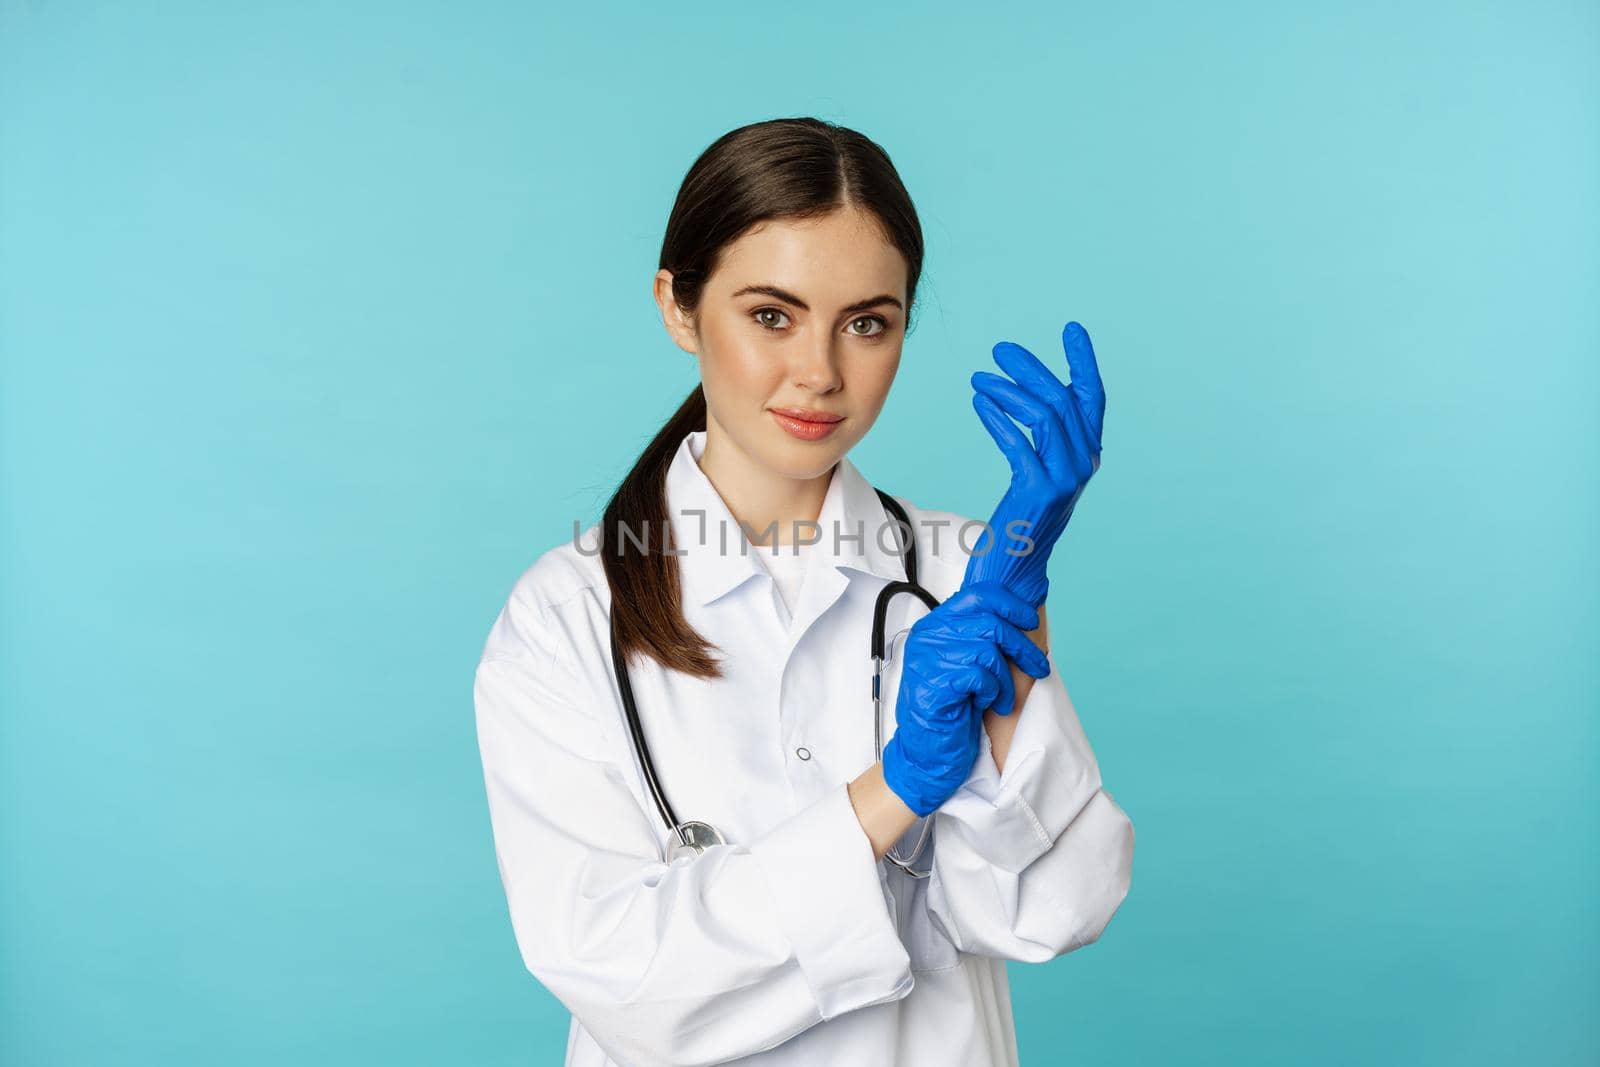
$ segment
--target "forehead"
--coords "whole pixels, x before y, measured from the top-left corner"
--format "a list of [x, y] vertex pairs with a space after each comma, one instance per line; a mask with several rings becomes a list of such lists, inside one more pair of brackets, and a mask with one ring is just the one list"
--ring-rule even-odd
[[816, 308], [832, 304], [843, 305], [886, 292], [905, 300], [907, 264], [902, 254], [887, 239], [874, 218], [853, 208], [806, 220], [764, 220], [723, 248], [716, 271], [708, 284], [728, 293], [747, 284], [772, 284], [791, 291]]

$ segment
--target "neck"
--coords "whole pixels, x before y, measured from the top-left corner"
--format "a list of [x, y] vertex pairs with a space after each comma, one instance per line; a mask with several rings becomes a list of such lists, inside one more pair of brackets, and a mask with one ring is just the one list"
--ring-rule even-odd
[[797, 523], [817, 521], [833, 476], [836, 464], [818, 475], [806, 478], [787, 477], [761, 465], [740, 449], [708, 420], [707, 440], [698, 464], [737, 521], [743, 524], [751, 544], [761, 546], [793, 544]]

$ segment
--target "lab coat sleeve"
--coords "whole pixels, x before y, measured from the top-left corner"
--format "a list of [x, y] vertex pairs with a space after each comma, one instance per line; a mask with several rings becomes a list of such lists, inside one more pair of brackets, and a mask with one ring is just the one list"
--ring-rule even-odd
[[533, 606], [511, 603], [498, 619], [474, 679], [476, 719], [497, 861], [518, 946], [527, 969], [568, 1008], [613, 1059], [640, 1067], [720, 1063], [772, 1047], [826, 1019], [908, 995], [913, 985], [909, 958], [896, 930], [869, 840], [856, 817], [844, 783], [752, 841], [718, 846], [668, 863], [661, 860], [653, 806], [647, 812], [626, 786], [625, 769], [561, 649]]
[[934, 814], [934, 856], [927, 899], [934, 921], [960, 950], [973, 954], [1027, 962], [1044, 962], [1097, 940], [1129, 891], [1134, 834], [1131, 821], [1102, 787], [1100, 770], [1052, 657], [1051, 674], [1034, 682], [1022, 707], [1002, 773], [996, 767], [986, 730], [972, 775]]

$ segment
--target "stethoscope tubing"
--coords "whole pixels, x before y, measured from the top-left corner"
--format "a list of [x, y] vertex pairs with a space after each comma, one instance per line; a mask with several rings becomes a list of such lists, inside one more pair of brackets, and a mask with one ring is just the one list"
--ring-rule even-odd
[[[876, 490], [885, 507], [894, 515], [900, 525], [904, 543], [902, 558], [907, 580], [891, 582], [879, 591], [874, 608], [870, 647], [873, 669], [871, 693], [875, 720], [874, 743], [875, 758], [881, 761], [882, 749], [881, 677], [885, 656], [885, 632], [888, 604], [900, 593], [910, 593], [918, 597], [931, 611], [940, 601], [917, 582], [917, 552], [908, 517], [898, 502], [881, 490]], [[690, 837], [690, 825], [678, 818], [663, 790], [641, 724], [628, 670], [620, 649], [614, 611], [610, 613], [610, 643], [614, 670], [634, 749], [653, 800], [664, 822], [686, 848], [697, 847]], [[912, 856], [904, 860], [890, 852], [884, 857], [914, 877], [927, 877], [926, 872], [913, 871], [911, 864], [920, 856], [926, 841], [929, 820], [924, 820], [924, 827]], [[725, 843], [718, 832], [708, 824], [694, 823], [712, 837], [714, 843]]]

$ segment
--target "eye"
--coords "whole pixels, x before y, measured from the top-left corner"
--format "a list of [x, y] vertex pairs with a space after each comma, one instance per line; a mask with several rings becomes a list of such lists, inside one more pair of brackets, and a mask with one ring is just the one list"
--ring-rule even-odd
[[870, 334], [856, 333], [855, 336], [869, 338], [880, 336], [888, 330], [888, 324], [886, 320], [879, 316], [875, 315], [867, 315], [853, 321], [851, 325], [853, 326], [857, 323], [866, 322], [874, 322], [878, 324], [878, 330]]
[[752, 316], [756, 319], [757, 323], [765, 329], [775, 332], [781, 328], [777, 327], [769, 326], [761, 319], [762, 314], [770, 313], [776, 315], [780, 315], [787, 317], [787, 313], [780, 309], [772, 307], [763, 307], [752, 312]]

